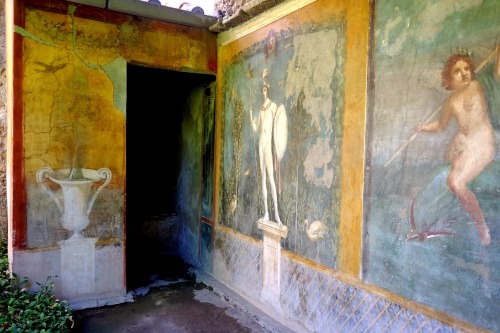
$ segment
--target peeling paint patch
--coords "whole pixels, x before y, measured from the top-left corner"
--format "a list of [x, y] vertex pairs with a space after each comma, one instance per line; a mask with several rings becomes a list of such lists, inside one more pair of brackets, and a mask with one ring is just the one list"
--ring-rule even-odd
[[14, 31], [24, 37], [29, 38], [38, 43], [43, 45], [50, 46], [55, 46], [55, 44], [50, 42], [45, 41], [37, 37], [30, 32], [21, 27], [17, 26], [14, 26]]
[[[293, 94], [298, 95], [302, 89], [305, 96], [303, 107], [312, 118], [312, 125], [319, 136], [309, 149], [304, 164], [304, 176], [306, 180], [317, 186], [324, 186], [331, 189], [333, 178], [333, 150], [329, 135], [334, 127], [331, 121], [334, 91], [331, 87], [332, 77], [337, 65], [336, 52], [336, 46], [339, 40], [337, 30], [325, 30], [294, 38], [294, 47], [296, 51], [294, 57], [289, 63], [287, 83], [287, 95]], [[321, 44], [324, 40], [330, 41], [334, 47], [319, 50], [316, 46]]]
[[[311, 114], [314, 126], [319, 129], [324, 119], [330, 119], [332, 108], [332, 100], [333, 92], [330, 86], [331, 85], [332, 75], [337, 65], [337, 61], [335, 55], [336, 47], [338, 40], [338, 33], [335, 30], [321, 31], [305, 35], [298, 36], [294, 38], [295, 55], [289, 64], [286, 91], [287, 96], [294, 95], [298, 96], [303, 88], [305, 96], [309, 97], [304, 100], [304, 107], [307, 113]], [[321, 45], [325, 40], [329, 41], [333, 47], [318, 49], [317, 45]], [[325, 130], [331, 129], [331, 124], [327, 122]]]
[[333, 159], [333, 149], [330, 147], [328, 138], [320, 138], [308, 149], [307, 156], [304, 162], [304, 175], [307, 180], [317, 186], [324, 186], [328, 188], [332, 187], [333, 175], [333, 169], [331, 162]]
[[102, 68], [109, 78], [112, 84], [114, 89], [113, 93], [114, 99], [114, 106], [121, 111], [126, 115], [126, 94], [127, 74], [126, 69], [127, 63], [125, 59], [119, 57], [110, 62], [102, 67]]

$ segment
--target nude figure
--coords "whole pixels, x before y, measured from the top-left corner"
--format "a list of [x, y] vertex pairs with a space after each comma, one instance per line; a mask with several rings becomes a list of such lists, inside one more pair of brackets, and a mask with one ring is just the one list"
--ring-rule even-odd
[[[473, 180], [494, 160], [496, 152], [495, 135], [489, 116], [485, 97], [481, 84], [475, 80], [475, 66], [469, 55], [455, 54], [448, 59], [442, 72], [442, 86], [452, 92], [443, 103], [443, 113], [439, 120], [426, 124], [418, 123], [416, 131], [437, 132], [445, 128], [454, 116], [458, 123], [458, 129], [448, 148], [447, 159], [452, 165], [447, 180], [448, 187], [455, 194], [474, 222], [479, 234], [482, 245], [489, 245], [491, 241], [489, 230], [478, 201], [474, 193], [468, 188], [468, 184]], [[500, 47], [497, 48], [495, 75], [500, 79]]]
[[[274, 206], [276, 222], [281, 226], [282, 224], [278, 213], [277, 194], [274, 176], [274, 162], [272, 149], [273, 139], [273, 129], [274, 117], [277, 110], [277, 105], [272, 101], [268, 97], [269, 84], [264, 80], [262, 90], [264, 102], [259, 109], [259, 115], [255, 121], [253, 118], [253, 110], [250, 110], [250, 118], [253, 130], [255, 132], [260, 129], [258, 147], [259, 165], [262, 178], [261, 180], [261, 184], [264, 206], [264, 216], [258, 220], [261, 221], [265, 221], [269, 220], [269, 215], [267, 199], [267, 178], [269, 178], [269, 182]], [[266, 77], [267, 69], [264, 72], [264, 77]]]

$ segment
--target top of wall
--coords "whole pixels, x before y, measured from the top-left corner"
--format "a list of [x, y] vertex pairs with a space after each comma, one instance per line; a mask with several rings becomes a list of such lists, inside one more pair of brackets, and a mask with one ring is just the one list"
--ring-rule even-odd
[[175, 8], [153, 4], [146, 2], [135, 0], [73, 0], [69, 2], [77, 3], [114, 11], [168, 22], [180, 24], [192, 27], [202, 28], [207, 30], [217, 22], [217, 18], [209, 15], [198, 14]]

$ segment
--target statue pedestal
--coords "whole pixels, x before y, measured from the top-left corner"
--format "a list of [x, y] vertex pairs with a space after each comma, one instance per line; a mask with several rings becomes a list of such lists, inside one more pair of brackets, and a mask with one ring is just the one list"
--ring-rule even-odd
[[285, 225], [279, 226], [278, 223], [271, 221], [258, 222], [258, 228], [263, 231], [263, 288], [260, 296], [261, 300], [270, 304], [278, 311], [282, 313], [280, 302], [280, 281], [281, 259], [281, 238], [286, 238], [287, 236], [288, 229]]
[[60, 241], [61, 255], [61, 269], [62, 291], [62, 295], [69, 299], [77, 298], [84, 295], [93, 293], [95, 289], [95, 245], [98, 238], [85, 238], [81, 239], [74, 239]]

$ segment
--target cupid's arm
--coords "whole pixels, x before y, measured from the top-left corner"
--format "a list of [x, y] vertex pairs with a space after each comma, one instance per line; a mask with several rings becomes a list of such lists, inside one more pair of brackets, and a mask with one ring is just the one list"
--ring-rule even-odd
[[416, 127], [416, 131], [419, 132], [425, 131], [426, 132], [438, 132], [445, 128], [447, 126], [451, 119], [452, 115], [452, 108], [449, 104], [448, 99], [443, 105], [442, 110], [443, 108], [443, 113], [440, 119], [436, 121], [429, 123], [418, 123]]

